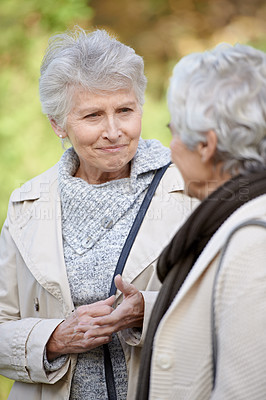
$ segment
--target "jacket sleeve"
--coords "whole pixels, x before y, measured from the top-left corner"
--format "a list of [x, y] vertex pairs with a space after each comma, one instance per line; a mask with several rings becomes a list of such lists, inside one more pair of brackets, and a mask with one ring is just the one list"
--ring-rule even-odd
[[0, 242], [0, 373], [5, 376], [11, 379], [24, 382], [32, 382], [53, 383], [60, 379], [67, 371], [69, 364], [68, 361], [61, 370], [46, 374], [43, 365], [43, 355], [46, 344], [50, 336], [58, 324], [62, 322], [62, 319], [21, 318], [20, 311], [20, 301], [18, 293], [17, 267], [16, 263], [17, 251], [15, 244], [9, 232], [8, 225], [8, 220], [6, 220], [1, 233]]
[[141, 329], [140, 328], [136, 328], [126, 329], [120, 332], [120, 334], [123, 339], [128, 345], [133, 346], [143, 346], [143, 345], [147, 332], [148, 325], [151, 313], [152, 310], [156, 299], [158, 294], [158, 291], [141, 291], [142, 294], [144, 299], [144, 314], [143, 325]]
[[231, 239], [220, 270], [215, 293], [215, 317], [216, 333], [218, 341], [218, 350], [216, 383], [211, 398], [212, 400], [229, 399], [240, 399], [245, 400], [266, 398], [266, 382], [265, 378], [266, 364], [266, 337], [265, 333], [266, 323], [266, 298], [265, 294], [266, 282], [266, 228], [250, 226], [240, 229]]

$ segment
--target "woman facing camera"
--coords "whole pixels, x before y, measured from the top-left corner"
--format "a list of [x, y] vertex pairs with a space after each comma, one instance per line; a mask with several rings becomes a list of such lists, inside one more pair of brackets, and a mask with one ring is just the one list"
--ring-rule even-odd
[[[78, 399], [134, 399], [141, 344], [146, 331], [142, 322], [148, 318], [160, 285], [155, 273], [155, 260], [191, 210], [192, 202], [183, 192], [184, 182], [176, 167], [170, 164], [170, 151], [155, 140], [140, 139], [142, 114], [146, 82], [142, 58], [130, 48], [101, 30], [89, 33], [79, 29], [52, 37], [41, 67], [40, 96], [43, 112], [47, 115], [54, 131], [61, 140], [68, 140], [71, 146], [55, 166], [27, 183], [11, 195], [7, 219], [3, 227], [0, 242], [0, 373], [15, 380], [9, 399], [31, 400]], [[114, 322], [107, 329], [93, 324], [94, 319], [115, 313]], [[132, 332], [134, 340], [122, 347], [116, 331]]]
[[220, 45], [212, 50], [183, 57], [174, 69], [168, 94], [168, 101], [171, 118], [170, 127], [172, 134], [171, 151], [173, 160], [180, 170], [184, 179], [187, 193], [201, 200], [201, 204], [191, 215], [159, 257], [157, 269], [159, 279], [163, 283], [152, 313], [141, 362], [137, 400], [149, 399], [234, 400], [261, 400], [266, 398], [266, 337], [265, 333], [266, 321], [266, 230], [264, 225], [266, 221], [266, 54], [249, 46], [239, 45]]

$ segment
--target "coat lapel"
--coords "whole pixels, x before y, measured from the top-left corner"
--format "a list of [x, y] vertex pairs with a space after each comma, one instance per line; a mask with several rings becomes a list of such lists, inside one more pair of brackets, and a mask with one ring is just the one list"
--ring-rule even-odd
[[70, 313], [73, 307], [64, 259], [61, 226], [61, 208], [57, 184], [57, 170], [56, 166], [32, 181], [30, 187], [28, 182], [27, 187], [23, 187], [10, 198], [14, 205], [23, 200], [23, 207], [27, 208], [10, 226], [10, 232], [27, 266], [37, 281], [42, 286], [62, 303], [66, 316]]

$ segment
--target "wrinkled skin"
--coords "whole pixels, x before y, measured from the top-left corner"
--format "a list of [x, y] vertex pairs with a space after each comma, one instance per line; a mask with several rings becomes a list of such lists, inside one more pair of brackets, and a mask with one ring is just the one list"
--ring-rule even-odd
[[84, 305], [77, 308], [67, 319], [57, 326], [50, 338], [46, 347], [47, 357], [50, 361], [63, 354], [82, 353], [109, 342], [113, 333], [117, 332], [126, 328], [141, 327], [143, 322], [144, 308], [144, 302], [142, 294], [131, 284], [124, 282], [119, 274], [115, 279], [116, 286], [123, 294], [123, 302], [115, 309], [112, 307], [115, 302], [115, 296], [112, 296], [105, 300], [88, 305]]

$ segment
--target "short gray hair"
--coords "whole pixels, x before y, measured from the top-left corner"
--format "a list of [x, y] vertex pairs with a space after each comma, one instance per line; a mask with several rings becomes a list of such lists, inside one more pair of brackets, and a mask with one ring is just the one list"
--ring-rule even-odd
[[233, 46], [226, 44], [220, 44], [212, 50], [189, 55], [181, 59], [174, 68], [168, 92], [168, 104], [171, 116], [171, 124], [173, 131], [180, 135], [180, 139], [192, 150], [200, 142], [204, 142], [206, 131], [214, 130], [218, 138], [216, 162], [223, 161], [225, 170], [229, 171], [232, 175], [242, 172], [265, 168], [266, 164], [266, 54], [250, 46], [237, 44]]
[[64, 127], [66, 118], [72, 107], [72, 96], [76, 88], [80, 87], [93, 93], [115, 91], [121, 89], [134, 89], [140, 108], [144, 103], [144, 94], [146, 87], [147, 80], [144, 74], [144, 65], [142, 57], [136, 54], [134, 50], [128, 46], [123, 44], [110, 35], [104, 30], [96, 30], [90, 33], [85, 31], [79, 27], [75, 27], [73, 31], [69, 31], [51, 37], [41, 66], [39, 84], [40, 99], [43, 113], [54, 119], [60, 127]]

